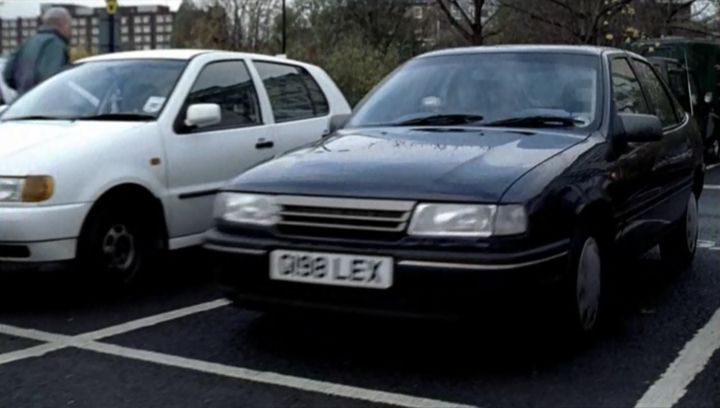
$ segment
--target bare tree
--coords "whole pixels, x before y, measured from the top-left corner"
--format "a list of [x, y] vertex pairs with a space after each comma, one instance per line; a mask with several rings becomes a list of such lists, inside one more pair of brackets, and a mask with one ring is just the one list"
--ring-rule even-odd
[[633, 0], [499, 0], [501, 6], [514, 12], [526, 15], [536, 22], [553, 27], [562, 33], [573, 42], [585, 44], [601, 44], [606, 32], [605, 28], [617, 15], [628, 12]]
[[470, 44], [481, 45], [485, 43], [487, 39], [500, 33], [500, 29], [488, 30], [489, 24], [496, 14], [497, 10], [497, 2], [492, 0], [436, 0], [439, 7], [445, 15], [453, 28]]
[[279, 0], [214, 0], [214, 2], [224, 8], [227, 15], [229, 26], [229, 35], [230, 41], [228, 48], [236, 50], [260, 51], [273, 34], [272, 25], [274, 16], [280, 11], [279, 6]]

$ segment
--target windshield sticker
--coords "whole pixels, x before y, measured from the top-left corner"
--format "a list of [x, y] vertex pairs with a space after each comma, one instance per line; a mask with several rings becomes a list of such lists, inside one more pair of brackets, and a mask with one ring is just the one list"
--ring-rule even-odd
[[144, 106], [143, 111], [147, 113], [155, 113], [159, 112], [162, 108], [167, 98], [163, 97], [154, 96], [149, 98]]

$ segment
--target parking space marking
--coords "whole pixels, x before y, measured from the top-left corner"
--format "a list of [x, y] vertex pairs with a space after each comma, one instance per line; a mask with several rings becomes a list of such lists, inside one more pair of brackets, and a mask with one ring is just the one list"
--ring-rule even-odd
[[720, 166], [720, 163], [716, 163], [711, 165], [706, 166], [706, 171], [709, 171], [714, 169]]
[[47, 343], [36, 346], [3, 354], [0, 354], [0, 365], [35, 357], [41, 357], [48, 353], [68, 347], [67, 345], [60, 343]]
[[227, 300], [220, 299], [213, 301], [140, 319], [107, 328], [72, 336], [0, 324], [0, 334], [4, 334], [44, 342], [44, 344], [0, 355], [0, 365], [35, 357], [41, 357], [51, 352], [67, 348], [75, 348], [130, 359], [247, 381], [295, 389], [302, 391], [318, 393], [329, 396], [354, 399], [375, 403], [411, 408], [469, 408], [473, 406], [432, 399], [317, 380], [271, 372], [226, 365], [144, 350], [103, 343], [97, 340], [166, 322], [191, 315], [216, 309], [230, 304]]
[[408, 395], [375, 390], [281, 374], [267, 371], [260, 371], [181, 357], [149, 351], [139, 350], [105, 343], [91, 342], [81, 348], [101, 353], [163, 365], [186, 369], [248, 381], [319, 393], [326, 395], [353, 399], [376, 403], [413, 408], [443, 408], [447, 407], [468, 408], [472, 406], [431, 399], [417, 397]]
[[643, 408], [672, 407], [686, 394], [687, 388], [696, 376], [703, 371], [716, 351], [720, 348], [720, 309], [718, 309], [710, 320], [681, 351], [676, 359], [668, 368], [658, 381], [653, 384], [634, 407]]
[[720, 190], [720, 185], [704, 185], [704, 189], [707, 190]]
[[229, 305], [231, 302], [225, 299], [219, 299], [212, 301], [180, 309], [136, 320], [110, 327], [76, 336], [80, 339], [91, 340], [97, 340], [153, 326], [162, 323], [200, 313], [209, 311]]

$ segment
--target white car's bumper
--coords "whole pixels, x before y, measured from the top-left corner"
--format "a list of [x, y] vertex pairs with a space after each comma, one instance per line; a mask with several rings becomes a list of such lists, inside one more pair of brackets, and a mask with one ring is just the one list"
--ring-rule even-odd
[[51, 262], [75, 259], [77, 240], [83, 222], [90, 208], [91, 203], [38, 207], [6, 207], [0, 206], [0, 261], [23, 262]]

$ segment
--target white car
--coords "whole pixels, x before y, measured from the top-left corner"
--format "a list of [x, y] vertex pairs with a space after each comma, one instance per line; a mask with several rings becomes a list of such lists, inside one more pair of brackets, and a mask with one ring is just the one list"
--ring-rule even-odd
[[198, 50], [167, 50], [120, 53], [88, 58], [36, 87], [9, 106], [0, 118], [0, 269], [19, 263], [38, 263], [77, 260], [82, 267], [121, 284], [133, 279], [144, 264], [162, 249], [172, 250], [201, 244], [204, 232], [211, 226], [214, 196], [225, 182], [252, 166], [285, 151], [319, 140], [351, 112], [349, 105], [329, 76], [321, 68], [300, 62], [260, 55]]

